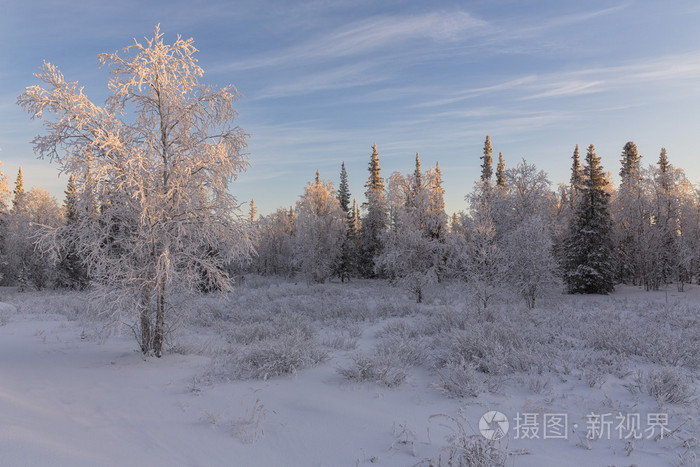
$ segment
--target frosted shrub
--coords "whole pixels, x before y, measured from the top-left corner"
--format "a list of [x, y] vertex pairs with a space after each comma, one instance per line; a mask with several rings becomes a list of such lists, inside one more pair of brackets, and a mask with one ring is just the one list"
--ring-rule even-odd
[[530, 374], [526, 376], [525, 375], [524, 379], [527, 385], [528, 389], [537, 394], [546, 394], [551, 392], [552, 386], [552, 381], [549, 375], [534, 374]]
[[276, 376], [295, 373], [299, 370], [313, 366], [326, 360], [328, 354], [320, 349], [315, 340], [306, 338], [300, 330], [294, 330], [291, 334], [254, 342], [248, 346], [242, 347], [239, 352], [235, 355], [230, 363], [234, 365], [233, 373], [237, 377], [243, 379], [249, 378], [266, 380]]
[[418, 339], [413, 339], [385, 330], [374, 349], [370, 355], [355, 354], [352, 358], [354, 365], [349, 368], [339, 368], [338, 372], [350, 380], [359, 381], [371, 381], [391, 387], [400, 385], [407, 376], [408, 368], [425, 363], [427, 353], [424, 340]]
[[375, 310], [375, 318], [379, 319], [393, 317], [405, 317], [417, 313], [418, 309], [415, 303], [402, 303], [395, 301], [383, 301], [378, 303]]
[[322, 342], [323, 345], [335, 350], [352, 350], [356, 348], [359, 335], [357, 335], [355, 330], [360, 328], [349, 328], [347, 329], [342, 329], [328, 333], [323, 337]]
[[233, 436], [245, 443], [252, 443], [264, 435], [263, 425], [267, 412], [261, 400], [257, 398], [251, 407], [245, 411], [245, 415], [234, 421], [231, 425]]
[[592, 324], [586, 335], [589, 345], [595, 349], [626, 355], [641, 354], [639, 327], [632, 328], [627, 322], [613, 321], [610, 316], [604, 316], [602, 320]]
[[464, 425], [468, 423], [466, 417], [461, 412], [459, 417], [453, 417], [445, 415], [435, 415], [430, 418], [447, 419], [449, 426], [453, 432], [448, 438], [448, 446], [444, 448], [445, 456], [440, 455], [438, 459], [429, 461], [431, 466], [468, 467], [506, 467], [508, 459], [508, 452], [500, 447], [500, 442], [487, 439], [480, 434], [468, 434]]
[[478, 371], [489, 374], [504, 374], [508, 372], [507, 355], [507, 351], [503, 344], [486, 333], [481, 326], [475, 326], [471, 331], [459, 331], [452, 333], [451, 340], [451, 347], [447, 362], [454, 361], [465, 361], [472, 362]]
[[596, 365], [587, 369], [583, 371], [583, 376], [584, 380], [588, 386], [592, 388], [596, 387], [601, 388], [607, 379], [608, 373], [603, 366]]
[[417, 366], [425, 363], [427, 356], [425, 341], [417, 338], [413, 339], [406, 338], [398, 335], [390, 335], [392, 334], [381, 337], [375, 348], [374, 353], [379, 356], [388, 356], [406, 366]]
[[461, 359], [459, 362], [448, 362], [445, 367], [438, 371], [439, 380], [438, 387], [448, 396], [460, 398], [471, 397], [477, 397], [482, 391], [482, 384], [477, 375], [476, 368], [474, 364]]
[[479, 371], [492, 375], [503, 375], [518, 371], [527, 371], [534, 369], [540, 373], [546, 369], [555, 366], [551, 361], [553, 354], [539, 342], [543, 336], [539, 336], [534, 330], [528, 329], [523, 322], [519, 326], [500, 321], [493, 323], [475, 323], [470, 329], [454, 331], [448, 334], [447, 352], [443, 357], [444, 362], [465, 360], [473, 362]]
[[404, 382], [407, 376], [407, 368], [397, 359], [395, 355], [387, 354], [380, 355], [376, 354], [371, 356], [363, 355], [358, 353], [352, 356], [353, 364], [350, 368], [337, 368], [339, 374], [352, 381], [359, 382], [370, 381], [390, 387], [398, 386]]
[[671, 367], [663, 367], [657, 370], [649, 370], [646, 380], [647, 390], [649, 395], [654, 397], [660, 402], [664, 402], [682, 404], [688, 404], [695, 399], [695, 392], [688, 377], [683, 374], [679, 369]]
[[556, 261], [553, 255], [553, 244], [551, 231], [545, 219], [535, 215], [535, 217], [523, 220], [504, 240], [505, 276], [508, 283], [515, 293], [523, 298], [528, 308], [534, 308], [537, 300], [551, 291], [552, 285], [559, 282]]
[[440, 308], [432, 311], [428, 318], [420, 323], [420, 333], [425, 336], [433, 336], [442, 334], [454, 330], [465, 330], [470, 326], [474, 319], [468, 314], [463, 311], [450, 307]]
[[229, 339], [236, 343], [246, 345], [265, 340], [270, 340], [285, 336], [291, 332], [298, 334], [305, 340], [309, 340], [313, 338], [315, 332], [310, 322], [306, 319], [288, 314], [281, 314], [265, 319], [258, 319], [249, 323], [243, 323], [239, 325], [233, 324], [229, 329]]

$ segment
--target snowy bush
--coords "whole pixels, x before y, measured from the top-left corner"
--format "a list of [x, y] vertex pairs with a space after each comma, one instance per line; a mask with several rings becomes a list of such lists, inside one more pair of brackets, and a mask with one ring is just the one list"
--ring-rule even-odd
[[476, 367], [473, 363], [463, 360], [456, 362], [448, 362], [443, 369], [438, 370], [439, 382], [437, 387], [450, 397], [464, 398], [465, 397], [477, 397], [482, 391], [483, 385], [476, 371]]
[[424, 364], [428, 356], [426, 341], [409, 325], [402, 321], [396, 321], [386, 325], [378, 335], [378, 341], [369, 356], [358, 353], [352, 356], [353, 364], [350, 368], [339, 368], [338, 372], [350, 380], [357, 381], [371, 381], [391, 387], [400, 385], [406, 378], [410, 367]]
[[528, 308], [535, 308], [536, 300], [551, 292], [552, 286], [560, 281], [557, 275], [557, 265], [552, 252], [553, 244], [549, 227], [542, 217], [533, 217], [523, 221], [511, 232], [504, 238], [504, 275], [507, 283], [514, 291], [518, 295], [524, 299]]
[[470, 426], [468, 421], [464, 414], [460, 413], [458, 417], [443, 415], [433, 415], [431, 419], [439, 418], [448, 421], [445, 425], [452, 429], [452, 434], [447, 437], [448, 445], [443, 449], [445, 456], [441, 454], [438, 458], [430, 461], [430, 466], [469, 467], [506, 467], [508, 459], [508, 452], [500, 447], [500, 441], [489, 440], [480, 434], [468, 434], [465, 425]]
[[529, 322], [508, 322], [506, 315], [495, 314], [496, 320], [492, 322], [475, 323], [466, 329], [449, 332], [443, 337], [438, 337], [439, 344], [442, 349], [438, 358], [437, 365], [464, 360], [474, 363], [478, 371], [491, 375], [504, 375], [522, 371], [526, 372], [532, 370], [540, 373], [554, 366], [554, 360], [558, 352], [544, 345], [547, 337], [543, 335]]
[[353, 337], [350, 333], [346, 333], [342, 331], [338, 331], [340, 332], [329, 333], [324, 336], [321, 341], [322, 345], [330, 348], [336, 350], [352, 350], [356, 349], [357, 345], [357, 337]]
[[395, 354], [384, 354], [380, 355], [376, 354], [369, 356], [357, 353], [352, 356], [353, 365], [348, 368], [339, 367], [337, 370], [339, 374], [352, 381], [359, 382], [369, 381], [389, 387], [393, 387], [398, 386], [404, 382], [407, 376], [407, 367], [401, 363]]
[[299, 330], [295, 330], [290, 334], [254, 342], [247, 346], [241, 347], [228, 363], [234, 377], [242, 379], [261, 379], [266, 380], [272, 377], [295, 373], [299, 370], [313, 366], [326, 360], [328, 355], [318, 345], [315, 340], [309, 339]]
[[258, 321], [238, 324], [234, 323], [229, 327], [228, 334], [228, 338], [236, 344], [247, 345], [266, 340], [274, 340], [283, 337], [288, 334], [294, 333], [307, 341], [313, 339], [315, 332], [314, 328], [308, 320], [294, 315], [286, 314], [280, 314], [266, 319], [264, 318]]
[[663, 367], [657, 370], [650, 369], [647, 375], [646, 380], [647, 391], [649, 395], [655, 397], [660, 403], [664, 402], [680, 404], [690, 404], [695, 398], [695, 390], [689, 378], [681, 372], [678, 368], [668, 367]]
[[437, 271], [438, 261], [440, 257], [441, 245], [438, 241], [425, 236], [423, 232], [419, 230], [401, 229], [397, 231], [389, 230], [384, 238], [384, 251], [375, 259], [375, 267], [390, 277], [391, 283], [412, 293], [416, 299], [416, 303], [422, 303], [425, 288], [431, 284], [437, 282]]

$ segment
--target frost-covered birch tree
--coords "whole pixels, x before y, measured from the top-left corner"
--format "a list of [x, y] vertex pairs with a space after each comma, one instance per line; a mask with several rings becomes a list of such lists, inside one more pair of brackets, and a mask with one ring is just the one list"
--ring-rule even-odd
[[294, 221], [294, 263], [301, 274], [306, 277], [309, 282], [323, 283], [332, 276], [334, 269], [341, 254], [343, 242], [346, 236], [346, 218], [336, 196], [332, 183], [321, 181], [317, 170], [315, 182], [310, 182], [305, 189], [305, 193], [297, 204], [296, 215]]
[[381, 254], [376, 257], [375, 266], [378, 272], [382, 272], [395, 284], [413, 293], [417, 303], [422, 303], [424, 289], [430, 284], [437, 281], [439, 268], [441, 265], [445, 248], [441, 241], [444, 234], [445, 216], [442, 201], [442, 187], [434, 171], [422, 173], [420, 167], [420, 160], [417, 153], [415, 172], [406, 178], [396, 171], [391, 177], [389, 183], [388, 196], [392, 221], [392, 227], [383, 234], [384, 247]]
[[[248, 164], [245, 153], [246, 135], [234, 123], [237, 92], [233, 85], [218, 89], [199, 82], [204, 70], [197, 64], [193, 40], [179, 37], [171, 44], [165, 43], [160, 28], [156, 27], [154, 36], [126, 47], [122, 53], [106, 53], [98, 55], [100, 65], [110, 68], [109, 95], [103, 107], [91, 102], [76, 82], [67, 81], [57, 67], [46, 62], [36, 76], [43, 84], [28, 87], [18, 98], [18, 104], [35, 118], [45, 118], [46, 132], [33, 139], [35, 151], [41, 158], [48, 158], [78, 181], [79, 203], [86, 214], [70, 225], [45, 231], [41, 245], [49, 251], [60, 252], [60, 239], [72, 238], [106, 309], [116, 318], [129, 320], [143, 353], [161, 355], [171, 313], [177, 313], [168, 299], [175, 293], [199, 291], [204, 281], [210, 290], [229, 290], [231, 283], [224, 266], [250, 253], [249, 224], [234, 197], [228, 190], [229, 185]], [[96, 203], [100, 209], [91, 209], [90, 203]]]
[[537, 299], [552, 292], [553, 286], [559, 283], [556, 260], [553, 255], [553, 242], [549, 224], [543, 217], [534, 216], [524, 220], [504, 238], [503, 253], [503, 277], [508, 287], [512, 289], [524, 299], [528, 308], [534, 308]]
[[259, 219], [258, 224], [259, 233], [257, 247], [257, 256], [255, 260], [255, 269], [259, 274], [270, 275], [290, 276], [293, 271], [293, 247], [292, 243], [294, 234], [293, 223], [293, 209], [279, 208], [278, 210]]

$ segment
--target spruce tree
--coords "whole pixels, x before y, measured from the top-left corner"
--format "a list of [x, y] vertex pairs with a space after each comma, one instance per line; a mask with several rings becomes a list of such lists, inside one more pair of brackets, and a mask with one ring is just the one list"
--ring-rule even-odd
[[666, 148], [662, 148], [661, 150], [659, 159], [657, 163], [659, 170], [662, 175], [661, 181], [663, 190], [670, 191], [667, 174], [669, 174], [671, 170], [671, 166], [668, 159], [667, 154]]
[[337, 198], [346, 222], [345, 235], [343, 240], [342, 249], [336, 272], [342, 282], [348, 280], [353, 271], [353, 258], [355, 254], [355, 250], [354, 246], [355, 238], [352, 231], [353, 225], [353, 220], [355, 205], [351, 213], [349, 204], [350, 198], [350, 194], [347, 173], [343, 162], [341, 166], [339, 189], [337, 193]]
[[[60, 253], [59, 273], [59, 282], [64, 286], [73, 289], [81, 290], [87, 287], [89, 280], [86, 267], [80, 257], [75, 246], [71, 241], [66, 241]], [[71, 174], [65, 191], [64, 208], [66, 225], [69, 226], [76, 224], [80, 219], [79, 201], [80, 195], [77, 190], [76, 176]]]
[[64, 205], [66, 223], [69, 224], [75, 223], [78, 219], [78, 205], [79, 197], [76, 185], [76, 176], [72, 173], [69, 178], [66, 190], [64, 192], [65, 196]]
[[479, 157], [483, 160], [482, 164], [481, 181], [484, 182], [489, 181], [491, 178], [493, 173], [492, 166], [493, 162], [492, 153], [492, 147], [490, 138], [487, 134], [483, 150], [483, 156]]
[[445, 191], [443, 187], [442, 175], [438, 161], [434, 169], [428, 172], [429, 186], [429, 204], [428, 219], [429, 235], [432, 239], [444, 242], [447, 229], [448, 216], [445, 211], [445, 206], [444, 195]]
[[422, 180], [421, 169], [421, 164], [418, 151], [415, 158], [415, 167], [412, 181], [411, 182], [411, 194], [412, 200], [410, 204], [414, 204], [417, 197], [423, 186]]
[[367, 213], [362, 222], [362, 253], [361, 268], [362, 272], [365, 277], [375, 277], [376, 273], [374, 269], [374, 259], [381, 252], [382, 246], [382, 235], [386, 229], [388, 222], [386, 199], [384, 193], [384, 180], [381, 174], [381, 169], [379, 165], [379, 157], [376, 143], [372, 147], [373, 151], [368, 168], [369, 174], [369, 178], [365, 185], [367, 189], [365, 195], [367, 200], [364, 205], [367, 209]]
[[356, 199], [353, 199], [353, 203], [351, 215], [351, 231], [355, 237], [359, 237], [361, 225], [359, 208], [357, 206]]
[[646, 241], [643, 235], [646, 227], [650, 224], [643, 191], [640, 166], [640, 156], [634, 142], [628, 141], [623, 148], [620, 173], [621, 183], [614, 201], [613, 208], [615, 230], [617, 269], [618, 279], [623, 282], [631, 282], [635, 284], [642, 280], [646, 276], [645, 267], [646, 262], [643, 256], [644, 246], [642, 242]]
[[591, 293], [606, 294], [613, 291], [612, 237], [612, 223], [609, 211], [610, 194], [605, 190], [608, 183], [599, 158], [595, 153], [594, 145], [590, 145], [586, 157], [586, 163], [581, 172], [580, 192], [566, 245], [566, 255], [564, 267], [564, 277], [569, 293]]
[[637, 148], [634, 142], [630, 141], [625, 144], [622, 153], [620, 175], [623, 185], [637, 182], [640, 176], [640, 156]]
[[360, 211], [355, 198], [353, 200], [349, 221], [348, 238], [349, 264], [348, 263], [349, 274], [353, 275], [358, 274], [361, 249], [361, 226]]
[[574, 152], [572, 156], [572, 164], [570, 182], [570, 204], [572, 209], [574, 209], [576, 204], [576, 199], [581, 182], [581, 171], [579, 151], [579, 145], [577, 144], [575, 148]]
[[26, 195], [24, 187], [23, 178], [23, 172], [20, 166], [17, 176], [13, 193], [13, 205], [12, 212], [16, 214], [24, 209], [24, 202]]
[[506, 182], [505, 171], [505, 165], [503, 156], [502, 152], [499, 152], [499, 160], [497, 165], [496, 174], [496, 185], [500, 187], [504, 187]]
[[343, 161], [341, 167], [339, 188], [337, 193], [337, 197], [341, 208], [348, 218], [350, 217], [350, 195], [347, 172]]
[[666, 149], [662, 147], [657, 164], [658, 168], [656, 184], [656, 194], [657, 202], [654, 225], [656, 236], [658, 240], [657, 252], [654, 271], [649, 280], [644, 282], [647, 289], [658, 289], [660, 284], [668, 282], [673, 274], [673, 265], [676, 261], [674, 253], [674, 245], [678, 230], [678, 219], [679, 215], [675, 198], [674, 168], [669, 161]]
[[256, 220], [257, 212], [258, 212], [255, 204], [254, 199], [251, 199], [249, 214], [250, 224], [254, 224]]

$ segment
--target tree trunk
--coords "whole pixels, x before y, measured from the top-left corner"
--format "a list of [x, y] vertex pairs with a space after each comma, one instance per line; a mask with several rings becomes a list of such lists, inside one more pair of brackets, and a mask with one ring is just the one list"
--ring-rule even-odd
[[162, 349], [164, 338], [164, 331], [165, 285], [164, 281], [162, 279], [157, 288], [156, 300], [157, 304], [156, 309], [156, 322], [153, 343], [153, 349], [156, 357], [160, 358], [162, 355]]
[[150, 311], [150, 302], [148, 294], [144, 289], [141, 294], [140, 313], [140, 346], [143, 353], [146, 354], [151, 350], [153, 341]]

